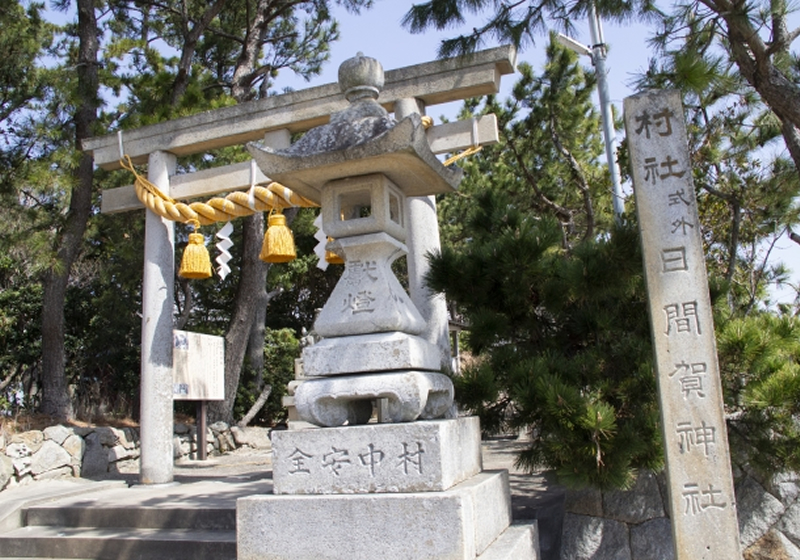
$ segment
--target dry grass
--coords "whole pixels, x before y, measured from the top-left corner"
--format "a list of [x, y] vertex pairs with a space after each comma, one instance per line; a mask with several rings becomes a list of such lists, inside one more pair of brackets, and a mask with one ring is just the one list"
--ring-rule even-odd
[[76, 419], [68, 422], [62, 422], [51, 416], [40, 414], [26, 414], [13, 417], [0, 418], [0, 431], [5, 434], [9, 435], [34, 430], [42, 430], [50, 426], [61, 424], [66, 426], [79, 427], [109, 426], [118, 428], [127, 427], [138, 427], [138, 423], [130, 418], [119, 418], [113, 417], [105, 418], [93, 418], [89, 421], [80, 420]]
[[790, 557], [780, 538], [774, 530], [771, 530], [745, 551], [743, 555], [744, 560], [790, 560]]
[[[138, 422], [128, 417], [93, 417], [90, 421], [76, 419], [66, 422], [60, 421], [53, 417], [41, 414], [24, 414], [13, 417], [0, 417], [0, 434], [11, 435], [28, 431], [37, 430], [41, 431], [48, 427], [59, 424], [71, 427], [109, 427], [122, 428], [127, 427], [138, 428]], [[195, 417], [177, 412], [174, 417], [174, 422], [191, 425], [195, 424]]]

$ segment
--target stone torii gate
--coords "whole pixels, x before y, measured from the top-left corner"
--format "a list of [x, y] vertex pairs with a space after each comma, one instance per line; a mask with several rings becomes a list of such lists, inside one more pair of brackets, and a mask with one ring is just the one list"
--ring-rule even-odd
[[[347, 106], [337, 84], [329, 84], [185, 117], [124, 132], [124, 150], [134, 163], [148, 163], [148, 180], [176, 201], [249, 188], [251, 182], [249, 162], [175, 176], [176, 158], [261, 139], [266, 146], [276, 149], [288, 148], [291, 135], [326, 123], [331, 115]], [[141, 437], [140, 482], [147, 484], [169, 483], [173, 480], [172, 397], [174, 258], [174, 223], [146, 211], [145, 250], [142, 296], [141, 391]], [[498, 92], [501, 76], [515, 72], [516, 54], [512, 47], [505, 46], [479, 52], [471, 56], [431, 62], [386, 72], [380, 104], [399, 120], [413, 113], [425, 114], [426, 107]], [[407, 238], [410, 297], [428, 324], [422, 337], [439, 347], [444, 364], [450, 361], [447, 313], [444, 299], [432, 297], [423, 284], [427, 252], [440, 246], [434, 197], [411, 197], [406, 202], [406, 218], [414, 225]], [[432, 153], [442, 154], [497, 141], [496, 119], [491, 115], [476, 120], [455, 122], [428, 128], [427, 137]], [[93, 154], [96, 165], [107, 170], [120, 169], [120, 149], [117, 134], [88, 139], [82, 147]], [[108, 190], [103, 193], [101, 211], [108, 214], [143, 208], [131, 186]], [[256, 183], [269, 180], [259, 170]]]

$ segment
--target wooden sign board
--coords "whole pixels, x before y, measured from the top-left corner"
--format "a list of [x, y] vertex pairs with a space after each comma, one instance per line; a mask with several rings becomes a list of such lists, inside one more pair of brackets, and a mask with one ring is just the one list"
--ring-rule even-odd
[[173, 330], [173, 399], [196, 401], [224, 400], [224, 337], [215, 336], [185, 331]]

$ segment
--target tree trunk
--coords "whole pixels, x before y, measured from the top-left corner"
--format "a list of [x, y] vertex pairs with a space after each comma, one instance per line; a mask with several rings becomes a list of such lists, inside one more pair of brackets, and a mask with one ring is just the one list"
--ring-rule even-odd
[[[91, 202], [93, 182], [93, 157], [83, 152], [76, 172], [76, 178], [65, 223], [56, 240], [57, 247], [57, 264], [46, 273], [43, 280], [42, 346], [42, 386], [43, 392], [40, 411], [60, 419], [72, 419], [73, 413], [65, 372], [64, 307], [67, 286], [71, 269], [80, 252], [83, 238], [91, 211]], [[98, 50], [97, 23], [93, 0], [78, 0], [78, 29], [79, 51], [76, 69], [78, 76], [78, 105], [75, 116], [75, 133], [76, 149], [80, 149], [82, 140], [92, 136], [92, 129], [97, 118], [98, 98]]]
[[[210, 402], [208, 412], [210, 422], [223, 421], [229, 424], [233, 424], [233, 408], [239, 383], [243, 363], [249, 337], [256, 315], [256, 306], [265, 299], [266, 279], [270, 265], [258, 259], [263, 239], [263, 214], [256, 214], [243, 219], [243, 239], [241, 272], [231, 322], [225, 337], [225, 400]], [[263, 336], [261, 350], [263, 354]]]
[[[771, 109], [781, 122], [781, 132], [796, 168], [800, 171], [800, 135], [797, 130], [800, 126], [800, 87], [776, 66], [773, 59], [776, 54], [761, 39], [757, 31], [748, 19], [741, 16], [738, 12], [725, 10], [726, 4], [720, 7], [710, 0], [703, 0], [705, 4], [721, 14], [727, 24], [731, 55], [741, 74], [759, 95], [764, 103]], [[775, 23], [779, 31], [784, 24], [782, 19], [778, 18]], [[789, 52], [786, 44], [784, 52]]]
[[236, 425], [240, 428], [245, 428], [255, 417], [263, 407], [272, 391], [272, 385], [266, 385], [261, 392], [257, 400], [256, 401], [247, 413]]
[[228, 0], [218, 0], [207, 7], [200, 20], [194, 23], [194, 26], [189, 29], [191, 22], [187, 18], [183, 23], [184, 40], [177, 73], [172, 89], [171, 106], [176, 107], [187, 88], [191, 78], [191, 68], [198, 42], [200, 38], [213, 20], [219, 13], [225, 5]]
[[[270, 298], [266, 291], [266, 279], [271, 265], [263, 262], [258, 258], [263, 240], [264, 222], [263, 214], [256, 214], [244, 219], [242, 258], [241, 274], [234, 305], [233, 317], [226, 335], [225, 362], [225, 400], [211, 402], [208, 410], [210, 422], [223, 421], [229, 424], [233, 423], [233, 408], [246, 353], [263, 356], [265, 342], [263, 323], [256, 325], [259, 315], [256, 306], [263, 306], [265, 315], [266, 307]], [[298, 207], [284, 210], [287, 226], [291, 225], [298, 212]], [[254, 329], [260, 329], [260, 337], [251, 335]]]
[[258, 390], [262, 390], [264, 381], [263, 375], [265, 366], [264, 352], [265, 350], [265, 342], [266, 320], [269, 303], [269, 301], [284, 291], [280, 286], [279, 288], [267, 292], [263, 304], [259, 303], [259, 307], [257, 307], [253, 325], [250, 332], [246, 354], [246, 359], [249, 366], [255, 372], [255, 385]]
[[265, 325], [266, 321], [268, 300], [266, 290], [258, 294], [258, 300], [255, 311], [253, 323], [249, 335], [246, 353], [246, 359], [248, 366], [254, 372], [256, 389], [261, 391], [263, 382], [265, 338]]

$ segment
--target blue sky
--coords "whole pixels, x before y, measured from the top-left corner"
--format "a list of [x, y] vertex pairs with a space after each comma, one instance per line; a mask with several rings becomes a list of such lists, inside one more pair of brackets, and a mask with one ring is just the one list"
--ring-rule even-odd
[[[400, 22], [412, 4], [412, 1], [376, 0], [372, 9], [363, 11], [359, 16], [348, 14], [342, 7], [336, 7], [333, 12], [340, 25], [341, 39], [331, 46], [331, 58], [325, 67], [322, 75], [309, 82], [284, 74], [275, 83], [277, 91], [287, 86], [297, 89], [336, 81], [338, 68], [343, 61], [361, 51], [366, 55], [378, 59], [386, 70], [423, 63], [436, 59], [437, 49], [442, 38], [451, 37], [463, 29], [468, 30], [478, 25], [483, 19], [479, 16], [474, 17], [461, 28], [454, 28], [440, 32], [432, 30], [421, 34], [411, 34], [401, 26]], [[623, 28], [604, 23], [606, 42], [611, 46], [607, 61], [610, 95], [617, 109], [621, 111], [622, 99], [633, 92], [628, 86], [634, 74], [646, 69], [648, 57], [647, 38], [648, 30], [642, 25], [628, 25]], [[531, 63], [536, 70], [544, 65], [544, 48], [548, 39], [544, 35], [537, 38], [537, 43], [519, 54], [518, 60]], [[572, 37], [586, 44], [590, 43], [588, 22], [574, 22], [576, 32]], [[456, 108], [439, 106], [431, 109], [430, 114], [436, 118], [444, 109], [447, 113], [456, 112]], [[502, 85], [505, 92], [509, 91], [514, 81], [514, 76], [504, 76]], [[592, 67], [588, 57], [583, 57], [584, 66]], [[486, 48], [497, 45], [489, 44]]]

